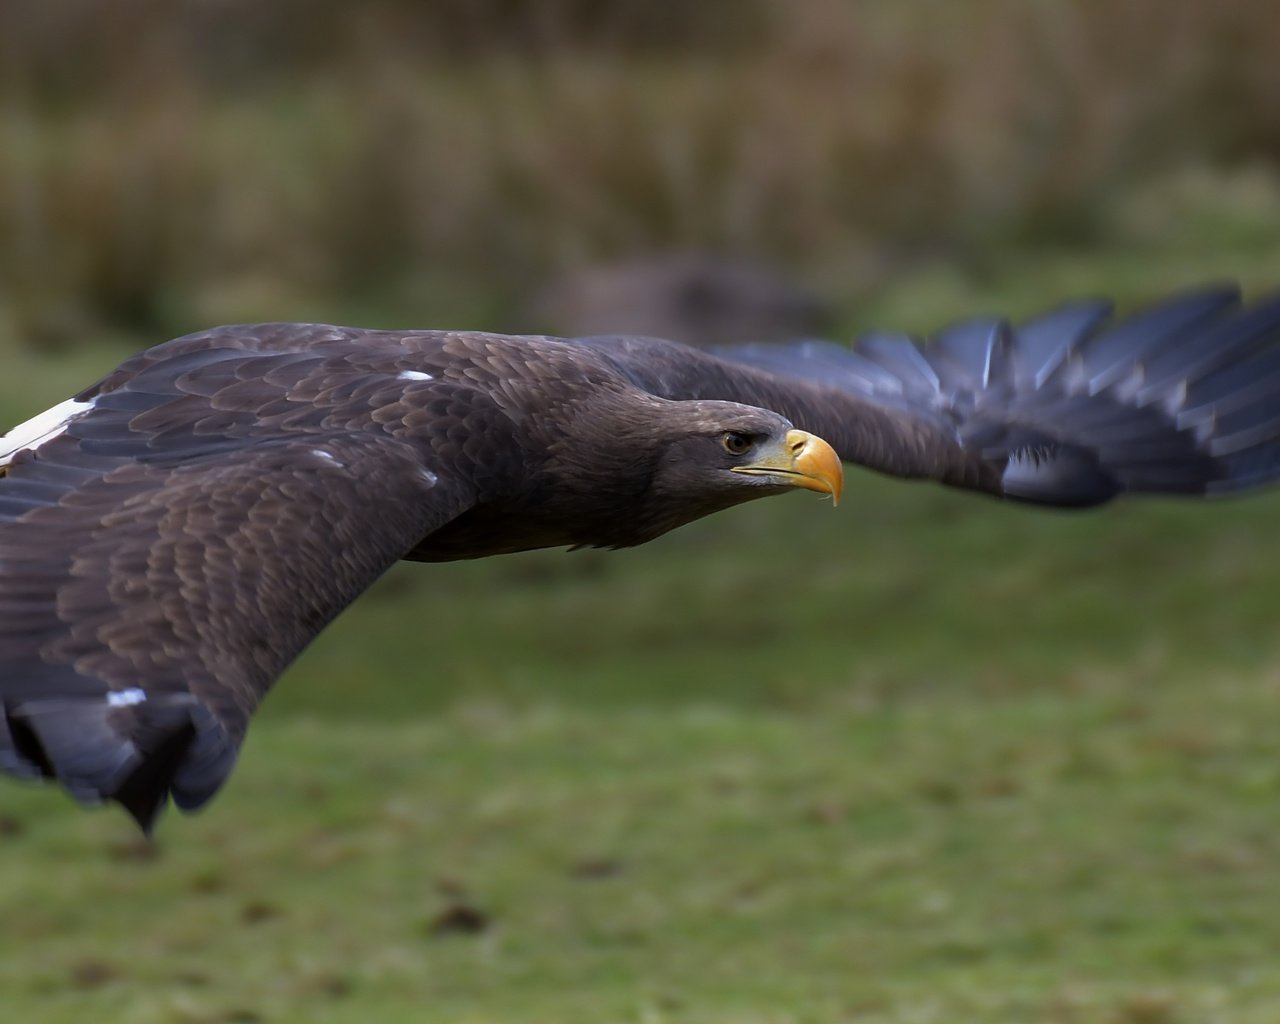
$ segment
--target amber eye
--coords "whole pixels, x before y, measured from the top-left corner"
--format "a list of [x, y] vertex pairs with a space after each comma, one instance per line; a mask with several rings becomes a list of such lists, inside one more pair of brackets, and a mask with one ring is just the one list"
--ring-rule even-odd
[[722, 444], [727, 451], [734, 455], [743, 455], [753, 447], [754, 442], [752, 436], [739, 432], [726, 432], [722, 438]]

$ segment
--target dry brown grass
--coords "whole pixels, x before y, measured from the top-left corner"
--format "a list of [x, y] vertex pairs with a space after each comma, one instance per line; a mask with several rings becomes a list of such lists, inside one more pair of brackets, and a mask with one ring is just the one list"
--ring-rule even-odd
[[[408, 295], [425, 304], [471, 286], [501, 308], [565, 266], [641, 250], [681, 248], [728, 251], [838, 275], [899, 252], [983, 249], [1006, 242], [1088, 242], [1105, 233], [1109, 197], [1173, 166], [1271, 162], [1280, 150], [1280, 7], [1246, 0], [1091, 0], [1070, 4], [982, 0], [953, 5], [836, 0], [704, 6], [702, 16], [643, 14], [669, 5], [562, 3], [551, 8], [494, 1], [464, 16], [438, 14], [447, 5], [267, 5], [270, 15], [232, 4], [218, 21], [204, 4], [165, 19], [151, 0], [116, 0], [107, 19], [98, 3], [48, 5], [22, 0], [0, 15], [5, 90], [0, 119], [0, 309], [28, 338], [56, 340], [98, 325], [156, 329], [315, 304], [314, 295]], [[723, 33], [704, 11], [720, 11]]]

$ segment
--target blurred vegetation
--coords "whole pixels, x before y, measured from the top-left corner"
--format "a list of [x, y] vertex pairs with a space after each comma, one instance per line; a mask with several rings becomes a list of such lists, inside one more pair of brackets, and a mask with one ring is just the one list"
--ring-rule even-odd
[[1273, 575], [1280, 553], [1275, 496], [1216, 505], [1129, 503], [1092, 517], [1043, 515], [857, 474], [838, 513], [814, 499], [781, 499], [697, 524], [647, 549], [603, 555], [539, 554], [394, 571], [306, 654], [265, 706], [227, 791], [197, 818], [167, 817], [150, 847], [119, 812], [88, 814], [48, 788], [6, 785], [0, 818], [0, 989], [14, 1019], [180, 1024], [329, 1021], [783, 1024], [806, 1022], [1020, 1024], [1271, 1024], [1280, 1012], [1280, 901], [1273, 881], [1280, 852], [1280, 769], [1274, 742], [1280, 664]]
[[[1273, 567], [1280, 563], [1275, 495], [1217, 504], [1123, 503], [1094, 516], [1046, 515], [854, 472], [839, 512], [796, 497], [737, 510], [630, 553], [536, 553], [469, 564], [398, 567], [312, 647], [265, 706], [227, 791], [199, 818], [163, 821], [157, 846], [140, 845], [121, 814], [83, 814], [53, 790], [5, 784], [0, 813], [0, 1006], [15, 1020], [195, 1023], [272, 1021], [987, 1022], [1062, 1024], [1270, 1024], [1280, 1018], [1276, 700], [1280, 666]], [[7, 0], [0, 21], [0, 422], [18, 421], [79, 388], [132, 348], [211, 323], [258, 318], [529, 329], [524, 299], [565, 269], [635, 253], [698, 250], [782, 265], [839, 304], [842, 333], [873, 326], [921, 331], [978, 311], [1025, 315], [1070, 294], [1111, 293], [1127, 307], [1197, 280], [1233, 277], [1255, 291], [1280, 279], [1280, 6], [1244, 0], [969, 0], [963, 4], [840, 0], [449, 2]]]
[[924, 261], [993, 274], [992, 261], [1024, 247], [1165, 244], [1185, 227], [1170, 210], [1127, 211], [1172, 174], [1258, 176], [1271, 232], [1280, 206], [1273, 172], [1280, 147], [1280, 8], [1250, 0], [1084, 0], [1074, 3], [979, 0], [947, 5], [876, 0], [711, 0], [693, 5], [620, 2], [341, 3], [325, 0], [169, 4], [149, 0], [13, 0], [0, 6], [0, 306], [9, 332], [40, 346], [121, 332], [154, 337], [220, 319], [348, 314], [397, 323], [518, 326], [523, 297], [562, 268], [634, 252], [694, 249], [746, 256], [792, 268], [849, 303]]

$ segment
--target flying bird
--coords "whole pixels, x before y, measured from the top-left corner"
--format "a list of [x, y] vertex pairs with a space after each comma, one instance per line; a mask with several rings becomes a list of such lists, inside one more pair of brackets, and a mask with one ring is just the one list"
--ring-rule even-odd
[[924, 343], [895, 334], [872, 334], [851, 347], [818, 341], [702, 350], [642, 337], [551, 338], [440, 331], [380, 331], [295, 323], [219, 327], [157, 345], [0, 439], [0, 769], [22, 778], [55, 778], [83, 804], [117, 801], [147, 832], [170, 798], [185, 811], [204, 805], [227, 779], [255, 707], [280, 673], [332, 618], [398, 560], [456, 560], [551, 546], [626, 548], [739, 502], [801, 488], [840, 498], [843, 460], [899, 477], [929, 479], [1019, 502], [1072, 508], [1102, 504], [1124, 492], [1213, 496], [1265, 484], [1280, 472], [1280, 296], [1244, 306], [1236, 289], [1222, 287], [1184, 294], [1118, 322], [1102, 300], [1070, 303], [1020, 325], [981, 318], [949, 327]]

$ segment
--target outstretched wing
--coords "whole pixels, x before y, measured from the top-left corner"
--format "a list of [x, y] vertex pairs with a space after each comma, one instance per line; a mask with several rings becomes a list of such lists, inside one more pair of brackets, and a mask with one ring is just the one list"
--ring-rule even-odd
[[727, 347], [708, 355], [650, 339], [590, 338], [580, 342], [607, 355], [638, 385], [667, 398], [717, 398], [770, 407], [830, 441], [844, 458], [899, 477], [925, 477], [1035, 503], [1064, 506], [1098, 505], [1123, 492], [1218, 494], [1260, 485], [1280, 475], [1280, 296], [1245, 308], [1235, 288], [1213, 288], [1178, 297], [1121, 321], [1112, 321], [1110, 303], [1070, 303], [1015, 328], [999, 318], [975, 320], [950, 327], [924, 345], [903, 335], [874, 334], [850, 348], [823, 341]]
[[[391, 429], [340, 427], [344, 415], [354, 419], [352, 403], [297, 402], [292, 416], [308, 428], [291, 434], [281, 422], [255, 432], [251, 390], [269, 412], [271, 373], [303, 386], [278, 358], [220, 351], [177, 353], [171, 366], [136, 374], [129, 386], [62, 405], [10, 435], [8, 448], [21, 444], [0, 476], [0, 768], [16, 775], [57, 777], [82, 802], [116, 799], [147, 829], [170, 794], [186, 809], [207, 801], [229, 772], [250, 715], [272, 681], [325, 624], [422, 538], [472, 506], [473, 486]], [[357, 398], [367, 420], [370, 403], [359, 389], [409, 387], [395, 378], [342, 384], [334, 374], [330, 384]], [[183, 378], [187, 360], [199, 357], [208, 372]], [[219, 360], [239, 369], [219, 379]]]

